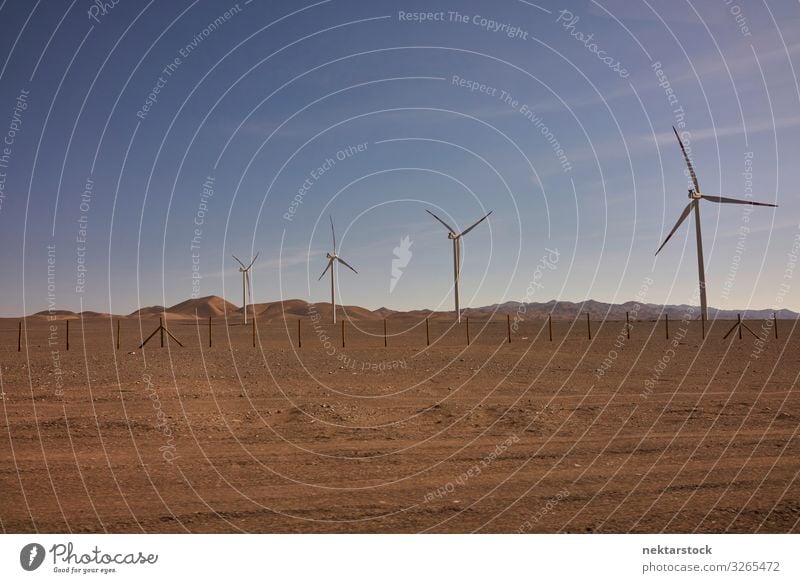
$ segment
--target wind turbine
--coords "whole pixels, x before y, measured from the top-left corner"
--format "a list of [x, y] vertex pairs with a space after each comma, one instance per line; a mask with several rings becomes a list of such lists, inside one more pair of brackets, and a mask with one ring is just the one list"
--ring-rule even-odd
[[336, 324], [336, 314], [335, 310], [336, 306], [335, 301], [335, 262], [338, 261], [357, 274], [358, 272], [342, 258], [337, 255], [336, 246], [336, 239], [332, 217], [329, 217], [331, 225], [332, 238], [333, 242], [333, 251], [326, 254], [328, 261], [326, 268], [318, 279], [319, 282], [330, 269], [331, 276], [331, 300], [333, 324]]
[[247, 325], [247, 301], [248, 295], [252, 303], [252, 291], [250, 283], [250, 277], [249, 272], [261, 251], [259, 251], [255, 256], [249, 265], [245, 266], [243, 262], [238, 259], [235, 255], [231, 256], [240, 264], [239, 272], [242, 272], [243, 300], [244, 325]]
[[479, 224], [485, 220], [494, 211], [491, 211], [462, 232], [458, 233], [444, 221], [429, 210], [425, 210], [448, 229], [448, 238], [453, 241], [454, 275], [454, 285], [455, 309], [458, 323], [461, 317], [459, 300], [459, 284], [461, 255], [461, 238], [475, 228]]
[[707, 312], [706, 289], [700, 217], [700, 200], [702, 199], [717, 203], [728, 204], [742, 204], [755, 206], [778, 207], [774, 204], [764, 203], [719, 196], [706, 195], [701, 193], [698, 179], [692, 164], [677, 130], [673, 125], [673, 130], [678, 141], [690, 174], [694, 188], [688, 189], [688, 196], [691, 200], [684, 209], [677, 222], [656, 252], [656, 256], [679, 227], [694, 209], [695, 217], [696, 241], [698, 263], [699, 286], [701, 305], [701, 317], [707, 320]]

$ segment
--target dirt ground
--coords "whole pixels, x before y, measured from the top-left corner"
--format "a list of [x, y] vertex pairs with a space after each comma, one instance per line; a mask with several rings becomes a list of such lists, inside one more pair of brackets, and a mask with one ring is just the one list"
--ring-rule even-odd
[[[136, 345], [159, 324], [157, 320], [122, 319], [119, 351], [114, 346], [115, 319], [71, 320], [69, 352], [65, 348], [65, 323], [28, 318], [21, 352], [17, 352], [17, 320], [0, 320], [0, 494], [0, 528], [5, 532], [768, 532], [797, 532], [800, 519], [800, 396], [800, 334], [795, 322], [780, 321], [777, 341], [768, 322], [747, 323], [763, 340], [757, 342], [748, 332], [722, 339], [732, 322], [710, 324], [703, 343], [699, 322], [670, 324], [670, 340], [665, 337], [664, 323], [635, 322], [628, 341], [623, 322], [594, 323], [590, 341], [584, 320], [554, 323], [551, 342], [546, 321], [524, 322], [507, 343], [507, 321], [470, 322], [470, 346], [466, 347], [466, 325], [431, 320], [427, 347], [424, 321], [390, 317], [385, 348], [382, 321], [347, 322], [344, 349], [340, 329], [303, 320], [302, 348], [297, 348], [297, 321], [259, 322], [254, 349], [251, 329], [218, 321], [213, 326], [213, 347], [208, 346], [207, 322], [170, 322], [170, 329], [184, 345], [159, 349], [159, 334], [141, 351]], [[49, 325], [56, 324], [51, 346]]]

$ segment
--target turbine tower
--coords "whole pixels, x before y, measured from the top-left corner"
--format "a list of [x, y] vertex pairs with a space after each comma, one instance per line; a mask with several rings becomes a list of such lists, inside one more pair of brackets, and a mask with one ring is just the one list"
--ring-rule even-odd
[[336, 268], [335, 263], [340, 262], [355, 273], [359, 273], [342, 258], [338, 256], [336, 249], [336, 239], [332, 217], [329, 217], [331, 225], [332, 238], [333, 244], [333, 251], [326, 254], [328, 260], [328, 264], [318, 279], [319, 282], [330, 269], [331, 287], [331, 295], [332, 317], [333, 324], [336, 324], [336, 319], [335, 288], [335, 274]]
[[448, 238], [453, 241], [454, 277], [454, 291], [456, 316], [459, 323], [461, 322], [461, 317], [459, 299], [459, 286], [461, 255], [461, 238], [475, 228], [479, 224], [485, 220], [488, 216], [492, 214], [492, 210], [461, 233], [456, 233], [454, 229], [428, 209], [425, 210], [448, 229]]
[[244, 318], [243, 324], [247, 325], [247, 298], [249, 298], [252, 303], [252, 291], [250, 283], [250, 276], [249, 272], [261, 251], [259, 251], [255, 256], [249, 265], [245, 266], [243, 262], [238, 259], [235, 255], [231, 256], [239, 263], [240, 267], [239, 270], [242, 274], [243, 310]]
[[677, 131], [673, 125], [673, 130], [678, 141], [690, 174], [694, 188], [689, 189], [688, 196], [691, 200], [684, 209], [677, 222], [656, 252], [656, 256], [693, 210], [695, 214], [696, 241], [698, 264], [699, 287], [701, 306], [701, 318], [708, 319], [707, 311], [706, 288], [700, 217], [700, 200], [702, 199], [717, 203], [728, 204], [742, 204], [756, 206], [776, 207], [778, 205], [724, 197], [702, 194], [697, 176], [683, 143]]

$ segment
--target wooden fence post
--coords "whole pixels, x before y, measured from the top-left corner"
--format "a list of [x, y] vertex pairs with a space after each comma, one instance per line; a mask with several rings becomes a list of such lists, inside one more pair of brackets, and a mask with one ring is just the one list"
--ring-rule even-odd
[[428, 317], [425, 318], [426, 339], [426, 346], [430, 346], [429, 322], [429, 321]]
[[629, 341], [630, 337], [630, 329], [629, 312], [626, 311], [626, 332], [627, 338]]
[[552, 327], [552, 316], [553, 315], [549, 314], [548, 317], [549, 341], [552, 342], [553, 338]]
[[668, 314], [665, 314], [665, 334], [667, 341], [669, 338], [669, 318]]
[[256, 326], [255, 317], [253, 317], [252, 322], [252, 342], [254, 348], [256, 345]]
[[590, 315], [588, 311], [586, 314], [588, 338], [590, 341], [592, 338], [591, 328], [590, 319]]
[[302, 348], [301, 324], [301, 320], [299, 317], [297, 322], [298, 342], [298, 348]]
[[19, 321], [18, 332], [18, 352], [21, 352], [21, 348], [22, 330], [22, 321]]
[[778, 323], [777, 318], [775, 313], [773, 313], [774, 327], [774, 331], [775, 339], [778, 339]]
[[737, 314], [738, 328], [738, 337], [741, 341], [742, 337], [742, 331], [741, 318], [741, 314]]
[[163, 318], [160, 317], [159, 320], [160, 324], [159, 328], [160, 336], [160, 342], [161, 348], [164, 348], [164, 335]]
[[119, 318], [117, 321], [117, 325], [116, 346], [116, 350], [120, 350], [120, 324], [121, 320]]
[[66, 344], [66, 350], [69, 351], [70, 344], [69, 341], [69, 319], [65, 320], [66, 326], [66, 338], [65, 336]]
[[466, 334], [467, 346], [469, 346], [471, 341], [470, 336], [469, 323], [469, 319], [467, 315], [466, 320]]
[[346, 345], [345, 332], [345, 322], [343, 319], [341, 322], [341, 335], [342, 345], [343, 349]]
[[384, 345], [384, 347], [388, 347], [387, 330], [387, 321], [384, 317], [383, 325]]
[[212, 318], [213, 317], [209, 316], [208, 323], [208, 342], [209, 348], [211, 348], [213, 344], [212, 337]]
[[510, 314], [507, 314], [507, 337], [508, 343], [511, 343], [511, 331]]

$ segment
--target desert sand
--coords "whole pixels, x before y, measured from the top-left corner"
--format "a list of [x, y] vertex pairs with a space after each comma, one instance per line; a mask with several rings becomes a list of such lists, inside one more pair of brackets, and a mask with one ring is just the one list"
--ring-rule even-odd
[[[770, 322], [748, 321], [761, 340], [746, 333], [722, 339], [732, 322], [707, 323], [704, 342], [699, 322], [671, 322], [668, 340], [663, 322], [633, 322], [628, 340], [623, 321], [592, 322], [591, 341], [583, 318], [554, 321], [551, 342], [546, 319], [529, 319], [516, 326], [509, 344], [506, 317], [470, 319], [470, 345], [466, 346], [466, 326], [443, 316], [429, 320], [430, 347], [421, 315], [390, 314], [385, 347], [381, 314], [350, 312], [342, 348], [340, 324], [331, 327], [325, 312], [315, 324], [305, 307], [258, 316], [255, 349], [251, 328], [240, 325], [240, 315], [223, 305], [195, 317], [175, 315], [167, 319], [170, 331], [185, 345], [159, 348], [159, 334], [142, 350], [137, 346], [159, 323], [153, 312], [121, 319], [98, 315], [70, 319], [70, 351], [65, 350], [65, 318], [27, 317], [21, 352], [17, 351], [17, 319], [0, 319], [0, 379], [3, 430], [0, 445], [0, 527], [6, 532], [624, 532], [798, 532], [800, 489], [798, 482], [800, 338], [795, 321], [780, 321], [777, 340]], [[209, 347], [207, 316], [213, 316], [213, 347]], [[120, 350], [115, 350], [116, 321], [121, 325]], [[298, 347], [297, 320], [301, 320], [302, 347]]]

